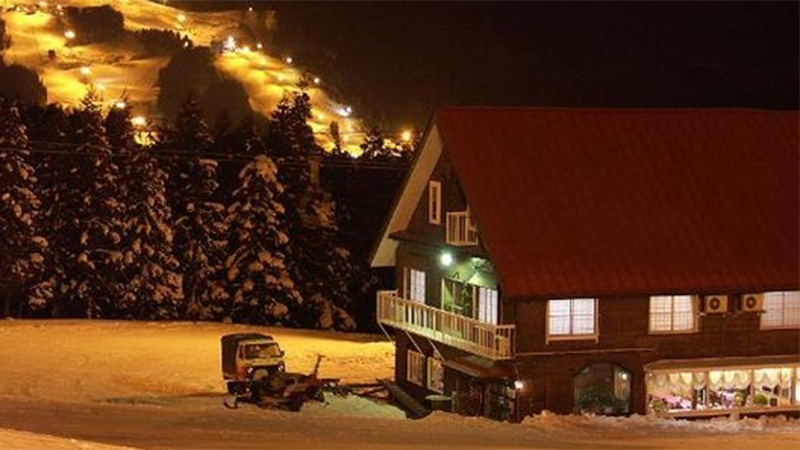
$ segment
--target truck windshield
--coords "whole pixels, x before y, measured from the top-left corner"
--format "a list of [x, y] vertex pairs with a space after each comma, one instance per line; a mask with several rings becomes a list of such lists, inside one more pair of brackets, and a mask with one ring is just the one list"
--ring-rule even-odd
[[257, 344], [249, 345], [245, 347], [245, 359], [266, 358], [275, 357], [280, 356], [280, 350], [277, 344], [273, 343], [269, 343], [265, 344]]

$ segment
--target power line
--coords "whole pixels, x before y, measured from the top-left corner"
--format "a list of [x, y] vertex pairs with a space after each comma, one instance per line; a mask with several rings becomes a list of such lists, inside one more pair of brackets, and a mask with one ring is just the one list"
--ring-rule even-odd
[[[221, 155], [221, 159], [216, 159], [208, 154], [203, 154], [177, 150], [163, 151], [156, 151], [146, 150], [155, 159], [170, 161], [193, 161], [199, 159], [211, 159], [218, 163], [250, 162], [258, 155], [238, 154], [215, 154]], [[24, 148], [0, 146], [0, 151], [11, 151], [25, 153], [59, 155], [75, 157], [105, 157], [119, 159], [132, 159], [135, 154], [89, 152], [81, 150], [42, 148]], [[363, 162], [355, 160], [351, 162], [339, 161], [320, 161], [320, 165], [328, 167], [361, 169], [378, 170], [405, 170], [409, 164], [392, 162], [376, 161]], [[293, 157], [281, 158], [271, 158], [280, 166], [290, 166], [305, 165], [306, 161]], [[114, 148], [86, 145], [71, 145], [75, 148]]]

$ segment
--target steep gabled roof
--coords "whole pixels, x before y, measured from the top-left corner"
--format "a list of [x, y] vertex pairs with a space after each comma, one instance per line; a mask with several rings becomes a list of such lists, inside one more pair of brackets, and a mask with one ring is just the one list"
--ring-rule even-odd
[[434, 123], [452, 160], [478, 224], [486, 248], [498, 272], [505, 296], [565, 296], [665, 293], [719, 293], [800, 287], [800, 191], [797, 111], [785, 112], [745, 110], [644, 110], [488, 108], [447, 108], [437, 112]]

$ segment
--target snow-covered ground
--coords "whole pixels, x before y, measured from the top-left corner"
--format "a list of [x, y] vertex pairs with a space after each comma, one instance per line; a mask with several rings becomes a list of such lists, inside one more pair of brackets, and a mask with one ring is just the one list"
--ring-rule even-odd
[[[6, 63], [15, 63], [36, 69], [48, 91], [48, 101], [76, 106], [92, 84], [99, 89], [107, 108], [113, 105], [123, 94], [127, 95], [136, 114], [153, 117], [158, 93], [157, 81], [159, 70], [167, 64], [169, 58], [141, 56], [120, 43], [67, 46], [68, 41], [57, 25], [57, 6], [89, 7], [109, 4], [124, 15], [126, 30], [157, 29], [174, 31], [187, 36], [197, 45], [208, 46], [212, 40], [222, 41], [230, 35], [238, 39], [240, 22], [254, 20], [254, 14], [242, 11], [206, 13], [181, 11], [166, 5], [146, 0], [66, 0], [43, 2], [36, 0], [8, 0], [0, 5], [0, 14], [5, 21], [13, 45], [3, 52]], [[314, 61], [286, 63], [287, 55], [276, 55], [273, 48], [256, 49], [257, 43], [239, 41], [237, 51], [223, 54], [215, 59], [215, 65], [223, 75], [240, 82], [248, 94], [251, 108], [268, 116], [284, 94], [295, 87], [303, 71], [299, 66], [313, 66]], [[356, 154], [361, 152], [359, 145], [364, 139], [363, 126], [356, 117], [341, 117], [338, 112], [346, 106], [343, 99], [334, 100], [326, 93], [323, 79], [320, 85], [311, 85], [309, 91], [314, 112], [309, 122], [323, 148], [330, 148], [329, 123], [338, 120], [344, 147]], [[1, 10], [12, 5], [23, 5], [31, 12]], [[57, 56], [55, 60], [48, 59], [48, 50], [54, 50]]]
[[286, 352], [288, 371], [310, 372], [318, 353], [325, 356], [320, 369], [322, 377], [340, 377], [345, 382], [364, 382], [393, 375], [393, 346], [381, 336], [360, 335], [207, 323], [161, 323], [70, 320], [55, 321], [0, 320], [0, 448], [102, 449], [105, 445], [140, 448], [731, 448], [800, 449], [800, 423], [780, 417], [742, 420], [720, 419], [694, 422], [657, 419], [652, 417], [610, 418], [544, 414], [528, 418], [521, 424], [510, 424], [437, 412], [420, 421], [407, 420], [399, 409], [364, 398], [327, 395], [325, 403], [308, 402], [300, 413], [258, 409], [247, 404], [234, 411], [221, 406], [222, 385], [219, 363], [219, 337], [225, 333], [249, 330], [273, 334]]

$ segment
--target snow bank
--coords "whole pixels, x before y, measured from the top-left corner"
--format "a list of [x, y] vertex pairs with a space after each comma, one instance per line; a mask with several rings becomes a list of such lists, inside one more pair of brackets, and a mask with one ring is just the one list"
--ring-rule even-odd
[[0, 449], [6, 449], [53, 450], [104, 450], [127, 449], [131, 447], [125, 447], [113, 446], [91, 442], [67, 438], [63, 438], [52, 436], [21, 431], [5, 429], [0, 429]]
[[762, 416], [758, 418], [748, 418], [740, 419], [732, 417], [718, 417], [707, 420], [689, 420], [666, 418], [649, 415], [643, 416], [635, 414], [629, 417], [615, 417], [588, 415], [560, 415], [545, 411], [543, 413], [526, 418], [523, 422], [523, 426], [530, 429], [544, 429], [553, 430], [557, 429], [567, 432], [581, 434], [591, 434], [611, 430], [620, 430], [641, 435], [648, 435], [659, 432], [716, 433], [728, 433], [757, 432], [762, 431], [800, 433], [800, 421], [796, 419], [788, 419], [784, 416]]
[[400, 409], [390, 405], [365, 398], [352, 395], [340, 396], [326, 393], [324, 403], [320, 402], [307, 402], [303, 407], [301, 412], [305, 415], [336, 416], [345, 416], [367, 418], [394, 419], [406, 419], [405, 413]]

